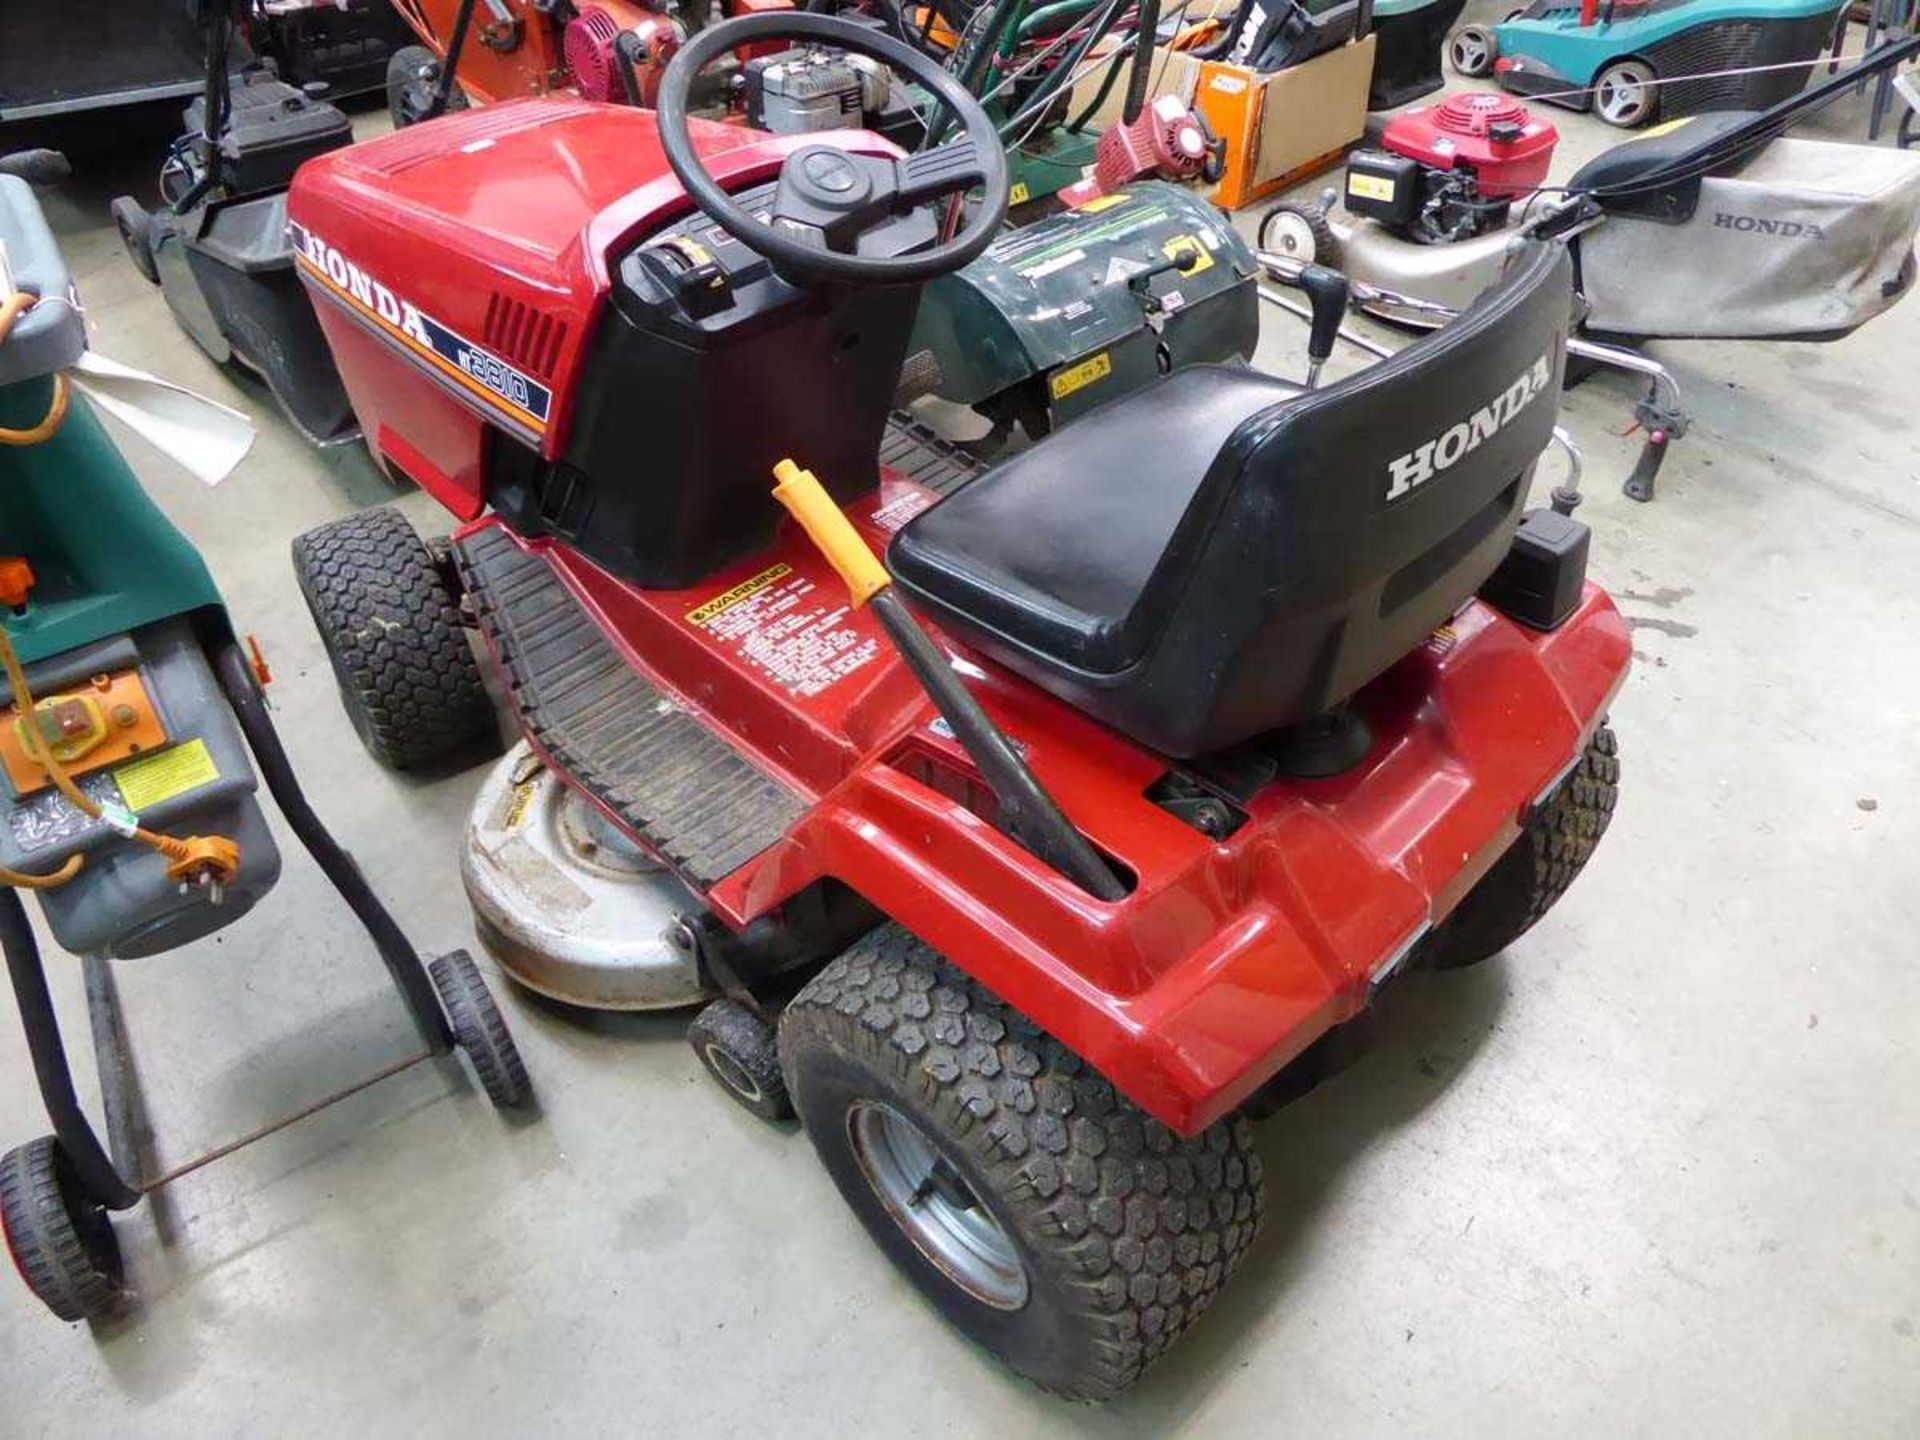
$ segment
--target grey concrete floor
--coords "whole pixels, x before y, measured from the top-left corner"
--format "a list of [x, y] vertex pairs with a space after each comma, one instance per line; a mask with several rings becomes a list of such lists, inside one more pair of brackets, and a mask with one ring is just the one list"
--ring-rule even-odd
[[[1633, 389], [1603, 377], [1569, 396], [1565, 417], [1588, 449], [1595, 566], [1637, 626], [1638, 666], [1615, 709], [1626, 780], [1612, 834], [1567, 900], [1509, 954], [1471, 973], [1413, 977], [1392, 996], [1372, 1054], [1262, 1128], [1270, 1209], [1256, 1252], [1207, 1321], [1129, 1396], [1100, 1410], [1062, 1405], [1030, 1389], [958, 1338], [897, 1278], [840, 1203], [802, 1136], [748, 1118], [702, 1078], [676, 1017], [581, 1017], [500, 988], [543, 1099], [534, 1123], [503, 1124], [455, 1068], [416, 1070], [187, 1180], [118, 1226], [140, 1302], [127, 1317], [92, 1330], [55, 1324], [10, 1279], [0, 1286], [0, 1435], [360, 1435], [1538, 1435], [1902, 1436], [1920, 1433], [1920, 878], [1920, 441], [1910, 388], [1920, 364], [1920, 309], [1910, 304], [1837, 345], [1663, 345], [1698, 416], [1648, 507], [1617, 493], [1638, 441], [1622, 437]], [[345, 722], [286, 560], [293, 534], [350, 508], [393, 499], [427, 528], [445, 524], [420, 494], [394, 494], [357, 449], [313, 453], [247, 387], [205, 363], [118, 251], [103, 201], [139, 173], [96, 177], [49, 198], [102, 351], [248, 409], [261, 436], [239, 472], [210, 491], [133, 441], [128, 450], [156, 498], [204, 550], [238, 620], [265, 645], [286, 740], [324, 811], [424, 945], [473, 944], [454, 857], [479, 770], [416, 782], [375, 769]], [[216, 942], [119, 968], [161, 1157], [172, 1161], [405, 1051], [408, 1028], [367, 947], [297, 856], [271, 900]], [[0, 1022], [0, 1141], [18, 1143], [45, 1128], [17, 1032]], [[1563, 174], [1609, 139], [1593, 122], [1560, 116]], [[1298, 330], [1270, 315], [1261, 362], [1297, 374]], [[87, 1069], [77, 965], [54, 962], [56, 985]]]

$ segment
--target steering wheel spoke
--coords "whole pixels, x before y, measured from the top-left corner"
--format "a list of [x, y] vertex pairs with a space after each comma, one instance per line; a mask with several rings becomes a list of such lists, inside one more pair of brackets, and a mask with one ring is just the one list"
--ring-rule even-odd
[[987, 181], [987, 169], [972, 138], [962, 137], [954, 141], [910, 155], [894, 163], [895, 181], [899, 201], [904, 204], [920, 204], [973, 189]]

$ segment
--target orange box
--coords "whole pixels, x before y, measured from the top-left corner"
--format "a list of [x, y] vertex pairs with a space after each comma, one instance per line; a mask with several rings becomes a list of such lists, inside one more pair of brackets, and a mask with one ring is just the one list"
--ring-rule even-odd
[[[1211, 197], [1226, 210], [1240, 209], [1330, 165], [1364, 133], [1376, 39], [1371, 34], [1300, 64], [1268, 74], [1163, 48], [1153, 61], [1153, 94], [1172, 94], [1199, 110], [1227, 146], [1225, 173]], [[1120, 101], [1115, 94], [1095, 117], [1095, 124], [1108, 125], [1118, 120]]]

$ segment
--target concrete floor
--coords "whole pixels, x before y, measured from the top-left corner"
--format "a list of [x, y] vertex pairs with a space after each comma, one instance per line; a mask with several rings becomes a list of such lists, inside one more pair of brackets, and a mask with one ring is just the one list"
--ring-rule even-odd
[[[1635, 621], [1639, 664], [1615, 710], [1626, 781], [1612, 835], [1567, 901], [1508, 955], [1470, 973], [1413, 977], [1393, 995], [1371, 1056], [1262, 1127], [1270, 1209], [1257, 1251], [1208, 1320], [1127, 1398], [1099, 1410], [1064, 1406], [1032, 1390], [961, 1341], [895, 1275], [843, 1207], [800, 1134], [766, 1127], [720, 1097], [680, 1038], [685, 1018], [570, 1015], [499, 986], [544, 1102], [536, 1122], [504, 1125], [456, 1070], [419, 1069], [190, 1179], [120, 1224], [139, 1308], [92, 1333], [52, 1322], [12, 1280], [0, 1284], [0, 1435], [512, 1435], [1537, 1435], [1901, 1436], [1920, 1432], [1920, 906], [1913, 856], [1920, 851], [1920, 429], [1907, 396], [1920, 363], [1920, 309], [1910, 304], [1836, 346], [1663, 345], [1698, 417], [1647, 507], [1617, 493], [1638, 442], [1620, 437], [1633, 389], [1604, 377], [1570, 396], [1565, 417], [1587, 448], [1596, 570]], [[101, 350], [252, 411], [261, 436], [241, 470], [210, 491], [132, 441], [128, 450], [157, 499], [204, 550], [236, 615], [274, 662], [279, 723], [315, 797], [415, 934], [431, 948], [473, 943], [454, 856], [478, 770], [420, 782], [378, 771], [351, 736], [286, 561], [292, 534], [357, 506], [395, 499], [424, 526], [443, 524], [421, 495], [394, 495], [357, 448], [316, 455], [247, 388], [208, 366], [120, 255], [103, 204], [138, 168], [49, 197]], [[405, 1050], [409, 1031], [368, 949], [297, 860], [268, 904], [216, 942], [119, 969], [162, 1157], [175, 1160]], [[45, 1128], [17, 1032], [0, 1022], [0, 1139], [18, 1143]], [[1270, 315], [1263, 364], [1298, 373], [1298, 328]], [[1609, 139], [1595, 123], [1566, 116], [1561, 174]], [[55, 963], [56, 984], [86, 1059], [77, 965]]]

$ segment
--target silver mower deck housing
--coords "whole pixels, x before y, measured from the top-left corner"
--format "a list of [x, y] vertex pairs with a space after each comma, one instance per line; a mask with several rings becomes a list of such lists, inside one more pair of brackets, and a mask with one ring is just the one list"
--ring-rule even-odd
[[663, 866], [618, 831], [594, 806], [562, 782], [522, 742], [491, 770], [474, 803], [462, 859], [462, 877], [476, 916], [476, 928], [487, 949], [516, 981], [539, 993], [570, 1004], [602, 1009], [639, 1010], [687, 1006], [711, 997], [691, 949], [677, 948], [670, 938], [676, 917], [699, 910], [699, 903]]

